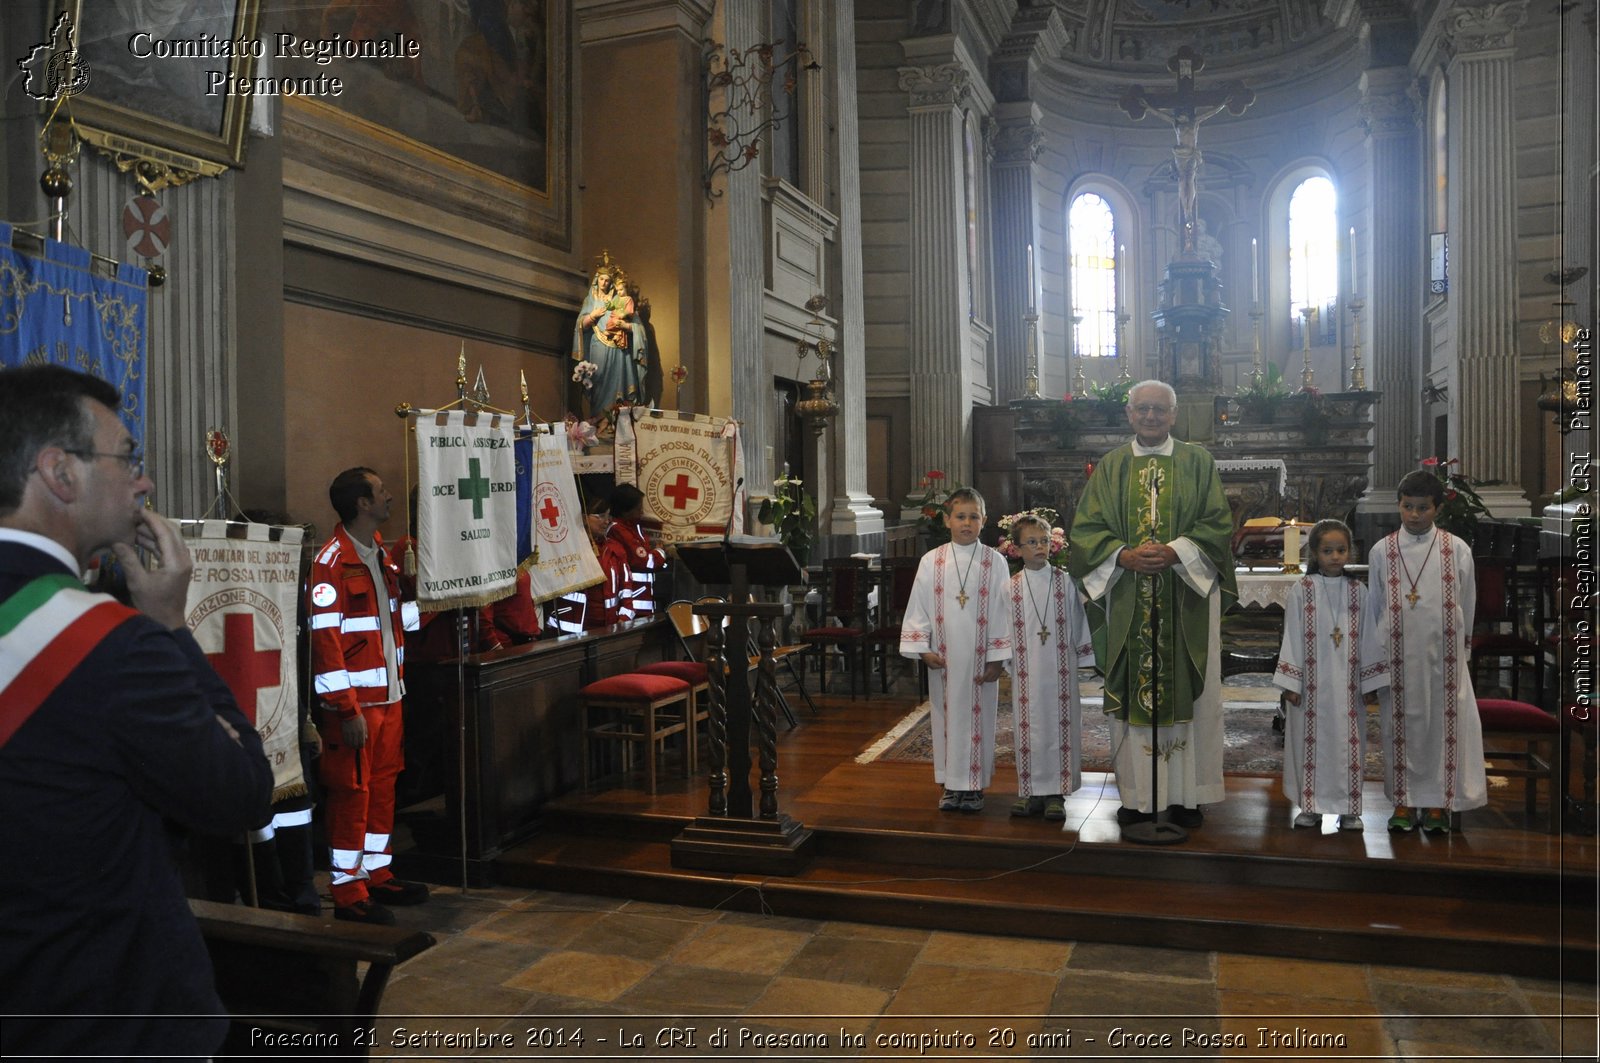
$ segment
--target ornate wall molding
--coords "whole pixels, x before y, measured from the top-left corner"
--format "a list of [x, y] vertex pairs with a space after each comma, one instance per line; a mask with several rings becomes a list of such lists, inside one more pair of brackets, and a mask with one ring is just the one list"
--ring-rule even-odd
[[1417, 131], [1420, 112], [1412, 96], [1414, 82], [1404, 69], [1369, 71], [1363, 76], [1359, 112], [1363, 129], [1367, 136], [1384, 136], [1409, 135]]
[[1506, 2], [1473, 7], [1455, 7], [1445, 14], [1442, 28], [1449, 52], [1454, 56], [1508, 49], [1514, 46], [1515, 32], [1526, 20], [1527, 0], [1506, 0]]
[[932, 65], [900, 67], [898, 87], [911, 95], [909, 106], [914, 109], [957, 106], [966, 100], [972, 91], [971, 74], [960, 61]]

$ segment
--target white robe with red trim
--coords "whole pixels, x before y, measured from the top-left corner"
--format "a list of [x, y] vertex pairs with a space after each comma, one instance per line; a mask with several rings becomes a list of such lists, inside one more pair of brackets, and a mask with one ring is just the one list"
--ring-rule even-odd
[[1079, 694], [1079, 668], [1095, 666], [1091, 633], [1076, 582], [1063, 570], [1047, 565], [1038, 571], [1020, 570], [1011, 578], [1008, 590], [1013, 646], [1011, 666], [1018, 796], [1023, 797], [1071, 794], [1081, 783], [1081, 714]]
[[[928, 669], [935, 781], [956, 792], [986, 789], [994, 771], [998, 682], [980, 683], [985, 663], [1009, 659], [1013, 653], [1009, 606], [1009, 570], [1001, 553], [978, 542], [965, 547], [947, 543], [923, 555], [902, 623], [901, 655], [918, 659], [925, 652], [939, 653], [946, 661], [945, 669]], [[958, 599], [963, 592], [968, 600], [963, 608]]]
[[[1362, 690], [1379, 692], [1385, 763], [1385, 793], [1394, 805], [1459, 811], [1486, 805], [1487, 791], [1481, 725], [1470, 675], [1467, 644], [1475, 612], [1475, 570], [1468, 545], [1440, 528], [1418, 537], [1401, 530], [1382, 539], [1369, 556], [1369, 596], [1363, 624]], [[1414, 578], [1417, 597], [1414, 607], [1408, 598]]]
[[1283, 638], [1273, 684], [1300, 697], [1300, 704], [1287, 706], [1282, 785], [1284, 795], [1306, 812], [1361, 815], [1367, 723], [1366, 705], [1360, 688], [1360, 633], [1369, 590], [1363, 583], [1340, 576], [1307, 575], [1294, 585], [1285, 606]]

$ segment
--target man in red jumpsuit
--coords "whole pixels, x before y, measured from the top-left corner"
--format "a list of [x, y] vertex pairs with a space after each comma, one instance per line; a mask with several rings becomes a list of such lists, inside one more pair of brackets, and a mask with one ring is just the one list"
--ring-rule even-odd
[[390, 839], [395, 811], [395, 781], [403, 766], [403, 722], [402, 717], [404, 630], [416, 628], [416, 603], [401, 603], [398, 566], [384, 549], [377, 529], [389, 518], [392, 498], [373, 469], [358, 467], [341, 472], [330, 485], [328, 497], [341, 522], [313, 561], [308, 598], [311, 668], [324, 749], [321, 759], [336, 919], [388, 925], [395, 921], [388, 905], [418, 904], [428, 899], [427, 886], [398, 880], [391, 871]]

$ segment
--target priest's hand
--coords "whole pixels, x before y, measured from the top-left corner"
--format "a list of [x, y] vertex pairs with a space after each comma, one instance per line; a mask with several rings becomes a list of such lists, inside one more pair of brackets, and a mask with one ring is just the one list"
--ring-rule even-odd
[[942, 655], [931, 652], [926, 652], [921, 655], [922, 662], [928, 667], [935, 670], [944, 669], [946, 665], [945, 659]]
[[1119, 553], [1117, 562], [1121, 567], [1140, 574], [1153, 575], [1163, 572], [1178, 564], [1179, 560], [1177, 553], [1170, 545], [1154, 542], [1147, 542], [1135, 547], [1126, 547]]

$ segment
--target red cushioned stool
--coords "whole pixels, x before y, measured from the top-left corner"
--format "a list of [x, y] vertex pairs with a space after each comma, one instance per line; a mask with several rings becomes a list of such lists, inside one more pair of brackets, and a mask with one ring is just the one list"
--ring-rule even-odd
[[[591, 759], [591, 744], [596, 741], [617, 742], [624, 746], [624, 770], [629, 767], [631, 749], [636, 744], [643, 746], [646, 758], [645, 773], [649, 793], [656, 794], [656, 752], [673, 735], [687, 732], [693, 693], [689, 683], [671, 676], [630, 673], [606, 678], [587, 685], [580, 692], [584, 744], [581, 775], [583, 788], [588, 790]], [[692, 746], [692, 742], [684, 757], [685, 776], [692, 774]]]
[[1530, 820], [1536, 815], [1536, 796], [1538, 780], [1548, 781], [1550, 798], [1549, 832], [1556, 833], [1559, 828], [1559, 807], [1564, 788], [1559, 788], [1561, 721], [1553, 715], [1529, 703], [1502, 699], [1482, 699], [1478, 702], [1488, 774], [1525, 780], [1525, 810]]
[[695, 661], [663, 661], [636, 668], [635, 674], [668, 676], [689, 683], [691, 690], [690, 706], [691, 732], [688, 741], [689, 770], [692, 774], [696, 768], [698, 736], [698, 725], [709, 719], [709, 684], [707, 667], [704, 663]]

